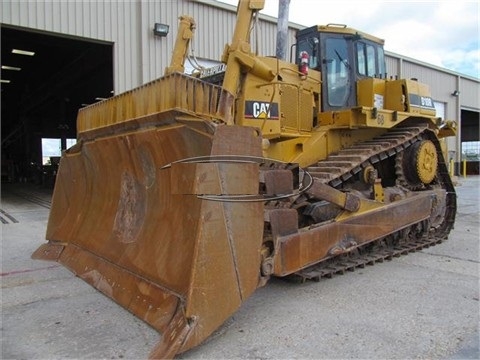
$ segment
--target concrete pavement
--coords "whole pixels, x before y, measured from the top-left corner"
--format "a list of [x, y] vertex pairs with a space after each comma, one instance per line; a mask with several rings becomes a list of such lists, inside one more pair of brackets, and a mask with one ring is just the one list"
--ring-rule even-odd
[[[266, 287], [260, 289], [212, 336], [202, 345], [179, 356], [184, 359], [244, 359], [248, 358], [267, 359], [479, 359], [479, 201], [480, 177], [459, 178], [457, 222], [447, 242], [400, 258], [316, 283], [295, 284], [273, 278]], [[36, 188], [14, 187], [6, 185], [2, 187], [1, 217], [2, 221], [2, 294], [1, 359], [145, 359], [160, 336], [157, 332], [56, 263], [31, 260], [30, 255], [44, 240], [49, 210], [50, 192]]]

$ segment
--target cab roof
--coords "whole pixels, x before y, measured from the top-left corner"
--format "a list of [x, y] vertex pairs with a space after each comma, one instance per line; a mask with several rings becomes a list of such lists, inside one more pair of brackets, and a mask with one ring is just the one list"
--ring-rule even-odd
[[326, 25], [317, 25], [316, 27], [318, 32], [325, 32], [359, 36], [362, 38], [367, 39], [374, 42], [380, 44], [384, 46], [385, 40], [363, 32], [356, 30], [357, 29], [350, 28], [343, 24], [335, 24], [331, 23]]

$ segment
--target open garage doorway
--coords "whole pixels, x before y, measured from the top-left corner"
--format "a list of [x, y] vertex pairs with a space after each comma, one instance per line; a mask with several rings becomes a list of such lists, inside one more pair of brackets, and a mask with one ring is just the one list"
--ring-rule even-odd
[[[480, 120], [478, 111], [474, 111], [462, 109], [461, 112], [461, 148], [462, 170], [468, 175], [479, 175], [480, 173], [479, 167], [480, 161]], [[467, 165], [464, 171], [463, 169], [463, 164]]]
[[94, 40], [38, 31], [26, 28], [7, 26], [2, 24], [0, 28], [1, 34], [1, 132], [2, 182], [30, 182], [51, 186], [54, 181], [58, 161], [45, 162], [42, 152], [42, 139], [57, 139], [61, 150], [67, 148], [67, 143], [76, 138], [76, 119], [78, 110], [82, 107], [113, 95], [113, 44]]

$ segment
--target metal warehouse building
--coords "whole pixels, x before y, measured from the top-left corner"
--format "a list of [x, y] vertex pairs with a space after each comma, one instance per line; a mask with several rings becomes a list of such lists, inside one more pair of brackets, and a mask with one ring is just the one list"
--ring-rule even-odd
[[[191, 15], [197, 22], [196, 36], [193, 41], [194, 54], [202, 64], [212, 64], [220, 58], [225, 44], [230, 41], [235, 24], [235, 7], [211, 0], [180, 0], [176, 1], [118, 0], [82, 1], [64, 0], [28, 1], [2, 0], [0, 9], [2, 82], [2, 177], [13, 181], [26, 172], [25, 167], [43, 163], [46, 156], [54, 159], [56, 155], [42, 153], [42, 139], [56, 139], [63, 150], [76, 135], [76, 115], [79, 108], [116, 94], [121, 93], [160, 77], [170, 60], [180, 15]], [[438, 115], [445, 119], [455, 119], [459, 124], [457, 137], [448, 141], [449, 158], [455, 161], [458, 174], [462, 160], [468, 160], [468, 173], [477, 173], [480, 149], [479, 128], [480, 96], [480, 80], [395, 54], [387, 53], [387, 72], [390, 77], [415, 78], [430, 86]], [[275, 17], [261, 15], [253, 44], [261, 55], [275, 55], [277, 25]], [[168, 25], [168, 35], [156, 36], [152, 30], [156, 23]], [[296, 30], [304, 27], [290, 22], [289, 28], [288, 47], [293, 44]], [[12, 53], [12, 49], [29, 50], [32, 56]]]

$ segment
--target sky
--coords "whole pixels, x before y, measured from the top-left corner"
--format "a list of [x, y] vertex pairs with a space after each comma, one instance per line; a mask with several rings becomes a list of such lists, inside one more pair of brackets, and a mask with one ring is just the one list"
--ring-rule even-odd
[[[435, 1], [391, 0], [290, 0], [289, 13], [289, 21], [307, 26], [319, 25], [331, 23], [345, 24], [349, 27], [374, 35], [385, 40], [385, 50], [454, 71], [469, 76], [480, 78], [480, 0], [439, 0]], [[265, 7], [262, 14], [278, 17], [278, 0], [265, 0]], [[238, 0], [220, 0], [237, 6]]]

